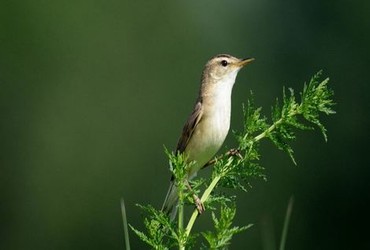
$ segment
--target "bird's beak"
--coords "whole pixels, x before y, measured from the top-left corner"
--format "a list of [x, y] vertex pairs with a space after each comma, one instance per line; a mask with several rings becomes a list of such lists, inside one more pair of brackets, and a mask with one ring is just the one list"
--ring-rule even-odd
[[244, 58], [246, 59], [242, 59], [237, 65], [240, 67], [242, 67], [246, 65], [255, 60], [254, 58]]

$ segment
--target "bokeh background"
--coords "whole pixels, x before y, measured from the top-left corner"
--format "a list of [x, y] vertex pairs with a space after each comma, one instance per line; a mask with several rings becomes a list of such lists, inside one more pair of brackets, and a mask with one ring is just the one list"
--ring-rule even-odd
[[[232, 130], [241, 129], [241, 104], [247, 100], [251, 89], [255, 94], [256, 104], [263, 107], [266, 115], [270, 114], [270, 106], [281, 93], [283, 86], [292, 87], [298, 92], [304, 82], [320, 69], [331, 79], [331, 87], [335, 92], [337, 115], [322, 118], [328, 129], [329, 140], [326, 144], [318, 131], [301, 132], [294, 145], [298, 167], [293, 166], [288, 156], [277, 150], [267, 142], [263, 143], [261, 160], [269, 181], [253, 180], [253, 189], [247, 193], [238, 193], [237, 226], [253, 223], [254, 227], [234, 238], [231, 249], [277, 249], [289, 196], [294, 195], [295, 201], [288, 234], [287, 249], [368, 249], [370, 245], [368, 237], [370, 176], [368, 150], [369, 131], [370, 5], [368, 1], [291, 1], [100, 1], [46, 1], [36, 0], [10, 1], [2, 0], [0, 6], [0, 249], [123, 249], [124, 245], [119, 198], [125, 197], [129, 223], [142, 229], [141, 213], [134, 203], [149, 204], [160, 208], [168, 186], [169, 173], [163, 147], [173, 148], [197, 95], [202, 67], [209, 58], [219, 53], [228, 53], [240, 57], [254, 56], [257, 60], [239, 73], [233, 95]], [[147, 249], [131, 232], [132, 249]], [[236, 142], [230, 134], [225, 144], [232, 148]], [[205, 215], [198, 223], [208, 223]]]

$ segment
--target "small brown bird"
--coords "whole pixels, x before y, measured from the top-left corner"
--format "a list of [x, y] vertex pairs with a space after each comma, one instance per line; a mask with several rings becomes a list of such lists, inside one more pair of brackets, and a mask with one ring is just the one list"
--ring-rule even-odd
[[[228, 133], [230, 125], [231, 107], [231, 96], [232, 90], [237, 74], [241, 68], [254, 60], [254, 58], [239, 59], [226, 54], [220, 54], [210, 59], [205, 66], [202, 74], [200, 90], [194, 109], [183, 128], [182, 134], [179, 140], [176, 148], [177, 152], [185, 154], [188, 161], [194, 163], [188, 173], [188, 180], [194, 178], [199, 170], [213, 158], [222, 145]], [[178, 192], [174, 180], [174, 176], [172, 176], [170, 186], [161, 210], [171, 215], [170, 216], [172, 220], [176, 217], [178, 198]], [[195, 197], [198, 209], [202, 209], [199, 198]]]

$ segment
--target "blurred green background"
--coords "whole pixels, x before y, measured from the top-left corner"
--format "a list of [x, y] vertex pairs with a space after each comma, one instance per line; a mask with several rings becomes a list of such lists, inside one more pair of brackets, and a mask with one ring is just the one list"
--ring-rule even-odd
[[[4, 1], [0, 3], [0, 198], [0, 249], [124, 249], [119, 199], [125, 197], [129, 223], [142, 229], [141, 213], [134, 203], [149, 204], [160, 207], [168, 187], [169, 173], [163, 147], [173, 148], [197, 95], [202, 67], [209, 58], [219, 53], [229, 53], [238, 57], [255, 57], [256, 61], [239, 73], [233, 94], [232, 129], [241, 129], [241, 105], [248, 99], [250, 90], [254, 90], [256, 104], [263, 107], [266, 115], [270, 113], [270, 106], [281, 93], [283, 85], [300, 90], [304, 82], [320, 69], [331, 78], [331, 87], [335, 92], [337, 115], [323, 118], [328, 130], [329, 142], [325, 143], [319, 132], [302, 132], [294, 146], [299, 167], [295, 167], [286, 155], [265, 142], [262, 149], [262, 163], [266, 168], [269, 182], [253, 181], [253, 189], [247, 193], [238, 193], [237, 225], [253, 223], [254, 227], [233, 239], [232, 249], [274, 249], [278, 245], [288, 199], [292, 194], [296, 197], [288, 234], [287, 249], [364, 249], [370, 247], [368, 236], [369, 214], [369, 180], [368, 147], [365, 143], [369, 138], [370, 1], [265, 1], [42, 1], [38, 0]], [[131, 233], [132, 249], [146, 249], [144, 245]], [[236, 143], [230, 134], [225, 144], [231, 147]], [[208, 221], [208, 216], [200, 217], [199, 224]]]

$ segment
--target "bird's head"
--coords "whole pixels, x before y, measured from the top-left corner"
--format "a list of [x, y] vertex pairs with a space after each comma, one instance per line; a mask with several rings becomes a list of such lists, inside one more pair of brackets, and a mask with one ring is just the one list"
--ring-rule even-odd
[[205, 66], [203, 73], [203, 82], [207, 77], [207, 82], [223, 81], [224, 80], [233, 79], [235, 82], [235, 78], [239, 70], [254, 60], [254, 58], [249, 58], [241, 59], [225, 54], [220, 54], [210, 59]]

